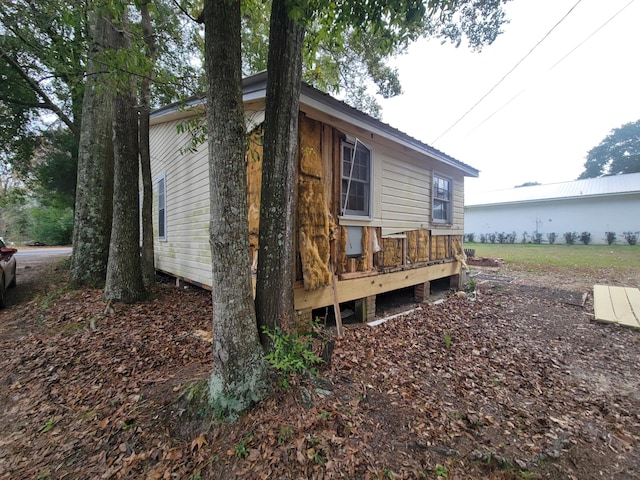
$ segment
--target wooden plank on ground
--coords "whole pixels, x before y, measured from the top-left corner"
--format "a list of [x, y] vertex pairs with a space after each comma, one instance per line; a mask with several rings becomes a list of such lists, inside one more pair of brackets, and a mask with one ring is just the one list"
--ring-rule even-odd
[[631, 309], [634, 315], [635, 320], [637, 324], [636, 326], [640, 328], [640, 289], [634, 288], [627, 288], [626, 292]]
[[618, 323], [629, 326], [636, 326], [635, 318], [632, 311], [627, 296], [625, 287], [609, 286], [609, 294], [611, 298], [611, 304], [615, 314], [615, 318]]
[[599, 321], [610, 322], [616, 322], [616, 319], [609, 291], [609, 287], [605, 285], [594, 285], [594, 307], [595, 319]]

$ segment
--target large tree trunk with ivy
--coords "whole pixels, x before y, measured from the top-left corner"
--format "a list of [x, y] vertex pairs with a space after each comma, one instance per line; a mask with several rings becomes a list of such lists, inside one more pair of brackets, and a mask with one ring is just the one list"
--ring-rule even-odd
[[[138, 181], [139, 177], [138, 144], [138, 115], [136, 86], [134, 78], [120, 78], [113, 104], [114, 177], [113, 208], [113, 220], [105, 289], [106, 299], [130, 303], [143, 299], [147, 296], [142, 282], [141, 261], [139, 250], [140, 240], [140, 226]], [[127, 50], [131, 44], [126, 11], [118, 23], [120, 30], [116, 36], [116, 50]]]
[[112, 217], [113, 167], [112, 132], [111, 115], [112, 111], [113, 91], [96, 59], [102, 54], [106, 45], [110, 45], [114, 33], [104, 11], [97, 9], [90, 13], [91, 21], [90, 27], [91, 51], [87, 67], [87, 82], [84, 92], [78, 159], [78, 166], [71, 269], [71, 278], [73, 282], [98, 287], [104, 285], [109, 251]]
[[[143, 190], [142, 207], [142, 273], [144, 285], [149, 286], [155, 284], [154, 247], [153, 227], [152, 220], [153, 188], [151, 174], [149, 135], [151, 92], [151, 83], [153, 79], [153, 70], [141, 80], [141, 94], [139, 128], [139, 150]], [[150, 16], [148, 2], [141, 5], [141, 24], [148, 55], [153, 65], [156, 59], [156, 48]]]
[[205, 27], [205, 65], [207, 77], [207, 124], [209, 135], [210, 232], [212, 271], [213, 330], [214, 365], [210, 380], [210, 399], [214, 407], [233, 417], [264, 396], [267, 390], [265, 363], [259, 341], [253, 302], [250, 266], [245, 152], [246, 148], [244, 117], [242, 101], [241, 76], [240, 2], [236, 0], [206, 0], [203, 15]]
[[[288, 331], [293, 327], [294, 300], [293, 287], [295, 262], [294, 257], [294, 201], [299, 104], [302, 66], [302, 47], [305, 34], [304, 19], [295, 20], [290, 17], [285, 0], [273, 0], [270, 25], [262, 178], [259, 243], [259, 254], [255, 303], [259, 326], [273, 328], [278, 325]], [[262, 344], [268, 348], [269, 338], [261, 332]]]

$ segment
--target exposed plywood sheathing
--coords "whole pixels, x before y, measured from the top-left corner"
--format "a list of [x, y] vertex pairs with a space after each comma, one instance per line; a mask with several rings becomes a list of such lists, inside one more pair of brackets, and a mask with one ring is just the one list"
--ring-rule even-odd
[[301, 116], [299, 125], [300, 149], [299, 147], [300, 157], [300, 173], [314, 177], [318, 179], [323, 179], [323, 165], [321, 155], [322, 125], [318, 122], [307, 119], [305, 116]]
[[339, 233], [339, 242], [338, 255], [338, 273], [343, 273], [347, 272], [347, 259], [346, 255], [347, 237], [347, 231], [344, 226], [340, 226]]

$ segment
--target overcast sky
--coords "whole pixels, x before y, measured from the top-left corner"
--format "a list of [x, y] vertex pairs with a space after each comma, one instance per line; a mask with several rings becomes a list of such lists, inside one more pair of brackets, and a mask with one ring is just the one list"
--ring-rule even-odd
[[[480, 179], [467, 179], [467, 191], [476, 192], [510, 188], [525, 182], [550, 183], [575, 180], [582, 171], [587, 151], [601, 141], [612, 129], [640, 118], [640, 0], [514, 0], [506, 5], [507, 16], [510, 20], [497, 40], [480, 53], [474, 53], [462, 44], [458, 49], [449, 44], [441, 45], [439, 40], [420, 41], [411, 46], [408, 53], [394, 60], [393, 64], [399, 69], [404, 95], [383, 102], [383, 121], [480, 170]], [[505, 76], [577, 3], [575, 8], [535, 50], [488, 96], [449, 131], [444, 133]]]

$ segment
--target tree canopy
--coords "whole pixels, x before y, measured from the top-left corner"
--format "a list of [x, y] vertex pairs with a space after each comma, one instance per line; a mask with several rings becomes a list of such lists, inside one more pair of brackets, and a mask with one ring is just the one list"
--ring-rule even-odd
[[592, 178], [609, 175], [626, 174], [640, 172], [640, 119], [626, 124], [612, 130], [601, 142], [587, 153], [584, 172], [578, 177], [579, 179]]

